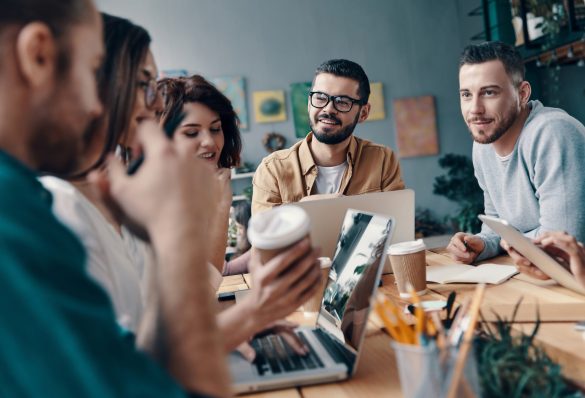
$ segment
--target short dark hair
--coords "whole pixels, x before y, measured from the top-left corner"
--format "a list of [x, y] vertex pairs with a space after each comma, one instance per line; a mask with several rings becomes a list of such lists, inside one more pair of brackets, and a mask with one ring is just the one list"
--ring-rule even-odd
[[[358, 82], [359, 83], [358, 92], [359, 97], [362, 106], [368, 103], [370, 92], [370, 85], [368, 77], [361, 66], [355, 62], [343, 59], [333, 59], [324, 62], [316, 69], [315, 76], [324, 73], [332, 74], [336, 76], [349, 78]], [[313, 83], [314, 85], [314, 78]]]
[[105, 56], [97, 77], [98, 93], [104, 109], [101, 116], [94, 120], [90, 125], [84, 137], [87, 143], [94, 138], [99, 130], [105, 128], [106, 133], [104, 145], [101, 155], [95, 163], [86, 170], [67, 178], [75, 178], [84, 177], [89, 172], [103, 165], [108, 155], [113, 152], [124, 138], [128, 131], [135, 102], [138, 84], [137, 79], [139, 68], [146, 56], [151, 42], [150, 36], [146, 30], [140, 26], [136, 25], [127, 19], [101, 13], [104, 29]]
[[184, 104], [189, 103], [201, 103], [208, 107], [219, 115], [221, 121], [224, 138], [224, 145], [218, 163], [220, 167], [228, 168], [239, 165], [240, 159], [240, 155], [242, 147], [240, 133], [238, 126], [239, 120], [237, 115], [229, 99], [223, 94], [212, 84], [200, 75], [194, 75], [190, 77], [166, 78], [159, 81], [159, 88], [163, 96], [164, 102], [164, 108], [160, 122], [163, 126], [183, 111]]
[[477, 44], [473, 44], [466, 46], [461, 55], [459, 63], [459, 68], [467, 64], [472, 65], [495, 60], [499, 60], [503, 65], [508, 75], [515, 85], [519, 85], [525, 78], [525, 69], [524, 62], [519, 52], [512, 46], [499, 41], [493, 41]]
[[57, 68], [58, 73], [63, 75], [70, 65], [69, 42], [68, 31], [72, 26], [88, 22], [93, 18], [95, 8], [90, 0], [2, 0], [0, 3], [0, 34], [2, 34], [7, 27], [14, 26], [21, 27], [33, 22], [41, 22], [47, 25], [54, 35], [56, 40], [59, 44], [59, 50]]
[[251, 217], [251, 205], [250, 201], [246, 200], [241, 200], [236, 202], [233, 206], [234, 209], [233, 213], [233, 217], [236, 222], [246, 228], [248, 227], [249, 220]]

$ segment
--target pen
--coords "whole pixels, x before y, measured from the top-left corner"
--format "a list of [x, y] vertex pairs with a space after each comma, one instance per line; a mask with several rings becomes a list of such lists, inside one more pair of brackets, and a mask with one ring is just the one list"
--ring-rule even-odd
[[411, 299], [415, 307], [416, 325], [415, 323], [416, 340], [420, 340], [425, 332], [425, 318], [424, 311], [422, 307], [422, 304], [412, 284], [408, 283], [407, 285], [407, 289], [411, 297]]
[[475, 253], [475, 251], [469, 244], [466, 239], [467, 238], [463, 238], [463, 243], [467, 251], [469, 251], [473, 253]]

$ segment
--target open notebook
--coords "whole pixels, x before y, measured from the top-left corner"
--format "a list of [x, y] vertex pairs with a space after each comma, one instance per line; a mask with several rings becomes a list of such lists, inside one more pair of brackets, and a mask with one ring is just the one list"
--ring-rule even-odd
[[476, 283], [499, 284], [505, 281], [518, 273], [516, 267], [509, 265], [503, 265], [486, 263], [478, 266], [473, 266], [460, 264], [444, 265], [428, 266], [426, 270], [426, 275], [427, 282], [434, 282], [443, 284], [452, 283]]

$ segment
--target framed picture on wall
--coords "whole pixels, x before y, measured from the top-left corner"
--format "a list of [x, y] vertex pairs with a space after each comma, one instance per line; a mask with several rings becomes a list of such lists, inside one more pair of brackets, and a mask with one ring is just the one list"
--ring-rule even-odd
[[246, 99], [246, 89], [244, 77], [238, 76], [233, 77], [221, 77], [211, 78], [210, 82], [215, 85], [217, 89], [221, 91], [231, 102], [234, 109], [240, 121], [240, 129], [245, 130], [249, 130], [248, 109]]
[[292, 113], [295, 130], [295, 136], [298, 138], [304, 138], [310, 130], [308, 108], [308, 96], [312, 83], [310, 82], [303, 82], [301, 83], [292, 83], [290, 86], [290, 93], [292, 109]]
[[435, 155], [439, 153], [436, 120], [435, 100], [433, 96], [422, 96], [418, 97], [413, 97], [397, 99], [393, 101], [394, 116], [396, 127], [398, 154], [400, 158], [409, 157]]
[[255, 121], [258, 123], [270, 123], [286, 121], [287, 118], [286, 113], [284, 90], [273, 90], [271, 91], [259, 91], [253, 92], [253, 105], [255, 117]]

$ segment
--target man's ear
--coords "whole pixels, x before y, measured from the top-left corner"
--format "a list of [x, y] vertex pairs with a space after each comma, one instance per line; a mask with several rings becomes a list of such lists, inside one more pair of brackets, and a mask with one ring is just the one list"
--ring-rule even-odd
[[359, 116], [358, 123], [364, 122], [368, 118], [371, 107], [370, 103], [369, 102], [361, 107]]
[[520, 83], [518, 90], [520, 103], [523, 108], [528, 102], [530, 98], [531, 94], [531, 86], [529, 82], [528, 81], [524, 81]]
[[50, 29], [46, 24], [38, 22], [33, 22], [23, 27], [18, 34], [16, 44], [16, 58], [17, 66], [22, 77], [26, 83], [32, 87], [40, 87], [47, 84], [52, 84], [57, 66], [57, 44], [53, 34]]

